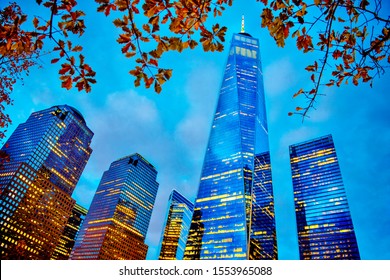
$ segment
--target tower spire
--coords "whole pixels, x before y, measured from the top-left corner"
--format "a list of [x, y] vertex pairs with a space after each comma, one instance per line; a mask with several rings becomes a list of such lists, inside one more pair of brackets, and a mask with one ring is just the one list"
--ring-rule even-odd
[[245, 19], [243, 14], [242, 16], [241, 31], [241, 33], [245, 33]]

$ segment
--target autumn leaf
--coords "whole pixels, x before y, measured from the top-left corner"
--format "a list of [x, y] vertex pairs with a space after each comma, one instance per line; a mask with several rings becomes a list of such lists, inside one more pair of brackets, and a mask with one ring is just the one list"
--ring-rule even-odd
[[153, 65], [157, 67], [158, 67], [158, 61], [154, 59], [150, 59], [148, 63], [149, 64]]
[[71, 76], [64, 76], [62, 84], [62, 87], [68, 89], [68, 90], [72, 88], [72, 80]]
[[34, 27], [37, 28], [39, 23], [39, 22], [38, 18], [34, 17], [33, 22]]
[[154, 89], [156, 93], [161, 93], [162, 88], [160, 84], [159, 82], [158, 84], [157, 80], [154, 85]]
[[305, 90], [301, 89], [293, 95], [293, 99], [294, 98], [302, 94], [303, 93], [305, 92], [303, 91]]
[[305, 35], [298, 36], [297, 41], [297, 46], [299, 50], [303, 50], [305, 53], [311, 50], [312, 50], [313, 46], [312, 41], [312, 37], [308, 35], [304, 34]]
[[75, 52], [79, 52], [83, 50], [82, 46], [78, 45], [74, 47], [73, 47], [72, 51]]

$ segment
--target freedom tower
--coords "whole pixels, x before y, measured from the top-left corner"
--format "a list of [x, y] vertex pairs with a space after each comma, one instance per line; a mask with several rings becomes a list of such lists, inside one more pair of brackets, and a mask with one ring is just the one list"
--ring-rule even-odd
[[203, 164], [197, 198], [195, 202], [193, 215], [185, 252], [184, 259], [277, 259], [277, 254], [273, 196], [269, 151], [269, 145], [262, 72], [261, 66], [258, 40], [245, 32], [243, 19], [241, 32], [233, 35], [219, 96]]

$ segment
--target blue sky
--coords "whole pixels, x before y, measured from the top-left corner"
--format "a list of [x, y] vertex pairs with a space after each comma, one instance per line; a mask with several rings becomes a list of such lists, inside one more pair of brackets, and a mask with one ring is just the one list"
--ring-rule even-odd
[[[310, 86], [310, 75], [303, 69], [317, 58], [312, 54], [302, 54], [297, 51], [293, 41], [288, 41], [285, 48], [278, 48], [265, 30], [260, 28], [261, 5], [255, 1], [236, 0], [219, 21], [228, 28], [224, 53], [204, 53], [200, 47], [193, 51], [175, 52], [165, 55], [161, 63], [173, 70], [173, 77], [163, 88], [163, 92], [159, 95], [142, 87], [134, 88], [133, 79], [128, 73], [134, 64], [120, 53], [120, 46], [115, 42], [118, 32], [104, 15], [95, 13], [96, 5], [93, 1], [80, 1], [81, 7], [87, 11], [86, 21], [87, 30], [81, 41], [87, 61], [97, 73], [97, 83], [89, 94], [61, 89], [57, 73], [59, 65], [50, 65], [51, 55], [42, 58], [42, 68], [33, 69], [23, 83], [18, 83], [12, 95], [15, 104], [6, 108], [14, 123], [7, 131], [8, 137], [20, 122], [24, 122], [32, 112], [60, 104], [68, 104], [78, 109], [84, 116], [88, 125], [95, 134], [92, 143], [93, 152], [73, 195], [77, 202], [88, 208], [103, 173], [114, 160], [136, 152], [140, 153], [156, 167], [160, 186], [146, 241], [150, 247], [148, 258], [155, 259], [169, 195], [173, 187], [193, 201], [197, 192], [202, 163], [227, 56], [227, 49], [233, 33], [240, 31], [241, 15], [245, 15], [247, 32], [260, 39], [261, 57], [263, 66], [274, 189], [279, 259], [298, 259], [298, 251], [292, 186], [288, 150], [289, 145], [331, 133], [334, 139], [362, 259], [390, 259], [390, 147], [389, 72], [374, 82], [373, 89], [366, 85], [325, 88], [316, 108], [304, 122], [298, 117], [288, 117], [287, 113], [305, 101], [292, 99], [292, 95], [300, 88]], [[29, 14], [39, 15], [41, 10], [31, 1], [18, 1]], [[384, 14], [388, 15], [390, 10], [387, 3], [383, 3]]]

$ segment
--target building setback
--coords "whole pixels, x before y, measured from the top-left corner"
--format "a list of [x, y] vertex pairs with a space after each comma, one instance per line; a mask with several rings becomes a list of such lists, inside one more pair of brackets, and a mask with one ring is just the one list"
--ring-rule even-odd
[[331, 135], [327, 135], [316, 139], [290, 146], [290, 157], [297, 224], [300, 259], [360, 259], [358, 247], [341, 173], [333, 140]]
[[[220, 90], [217, 106], [212, 125], [203, 165], [198, 193], [195, 201], [194, 212], [185, 252], [184, 259], [235, 259], [274, 258], [275, 254], [260, 254], [256, 248], [251, 249], [250, 246], [260, 246], [260, 235], [269, 229], [263, 229], [259, 217], [261, 203], [255, 200], [254, 193], [257, 199], [263, 197], [253, 185], [255, 162], [255, 155], [264, 153], [269, 151], [268, 132], [262, 74], [258, 39], [254, 38], [242, 29], [241, 33], [233, 35], [230, 47], [224, 75]], [[268, 187], [272, 188], [272, 183], [269, 178], [264, 180], [269, 182]], [[252, 209], [256, 209], [256, 213], [252, 216]], [[271, 238], [276, 238], [275, 234], [270, 234]], [[276, 239], [271, 243], [276, 245]], [[254, 204], [260, 206], [252, 208]], [[270, 224], [264, 224], [267, 228]]]
[[0, 247], [2, 259], [50, 259], [58, 243], [75, 203], [71, 196], [77, 183], [92, 152], [90, 145], [93, 135], [80, 112], [68, 105], [60, 105], [32, 113], [25, 123], [19, 125], [3, 147], [2, 151], [10, 156], [10, 160], [2, 164], [0, 171]]
[[169, 198], [169, 204], [163, 232], [160, 243], [159, 260], [181, 260], [183, 259], [185, 247], [191, 222], [192, 215], [193, 211], [193, 204], [177, 191], [173, 190]]
[[144, 242], [152, 212], [159, 184], [156, 182], [157, 173], [156, 168], [140, 155], [136, 153], [114, 161], [103, 175], [93, 199], [87, 215], [81, 228], [70, 258], [73, 259], [84, 259], [95, 260], [99, 259], [114, 260], [140, 260], [145, 259], [148, 247]]

